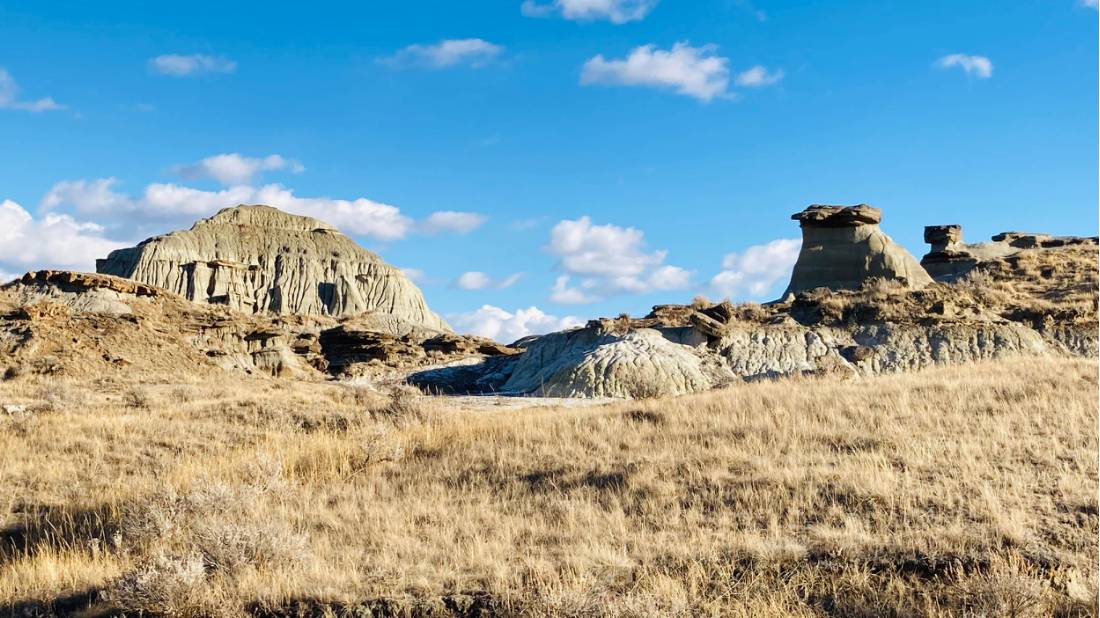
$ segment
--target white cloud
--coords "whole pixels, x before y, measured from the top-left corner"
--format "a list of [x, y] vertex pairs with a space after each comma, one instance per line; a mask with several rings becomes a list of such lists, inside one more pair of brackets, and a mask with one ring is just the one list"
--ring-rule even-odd
[[[555, 303], [574, 304], [594, 302], [607, 296], [623, 293], [642, 293], [658, 290], [680, 289], [689, 285], [691, 273], [679, 267], [664, 264], [667, 252], [663, 251], [646, 252], [643, 232], [634, 228], [625, 228], [613, 225], [593, 225], [590, 218], [586, 216], [576, 220], [563, 220], [552, 229], [547, 250], [560, 259], [559, 267], [568, 274], [557, 277], [550, 297]], [[578, 286], [570, 286], [571, 276], [578, 276]]]
[[425, 278], [425, 274], [423, 270], [416, 268], [406, 267], [399, 269], [404, 273], [406, 277], [415, 282], [422, 282]]
[[730, 253], [725, 256], [722, 263], [723, 270], [713, 277], [710, 282], [711, 288], [720, 295], [732, 298], [744, 296], [758, 297], [768, 292], [777, 282], [789, 278], [801, 247], [801, 241], [797, 239], [778, 239], [765, 244], [752, 246], [741, 253]]
[[736, 86], [755, 88], [776, 84], [784, 77], [784, 73], [781, 69], [770, 73], [763, 65], [756, 65], [738, 74], [735, 79]]
[[455, 280], [454, 285], [460, 289], [469, 290], [480, 290], [490, 288], [504, 289], [510, 287], [519, 281], [522, 277], [524, 273], [514, 273], [506, 277], [500, 279], [496, 279], [483, 272], [477, 271], [470, 271], [462, 274]]
[[454, 211], [436, 211], [419, 224], [419, 230], [427, 234], [435, 234], [447, 232], [462, 234], [468, 233], [481, 226], [486, 220], [485, 216], [477, 213]]
[[487, 274], [477, 271], [465, 272], [456, 279], [455, 284], [459, 288], [467, 290], [478, 290], [486, 288], [491, 285], [491, 279]]
[[227, 153], [207, 157], [193, 164], [176, 166], [175, 171], [184, 178], [192, 179], [201, 178], [211, 178], [224, 185], [248, 184], [256, 174], [264, 171], [287, 170], [293, 173], [301, 173], [305, 168], [296, 161], [274, 154], [261, 158], [246, 157], [236, 153]]
[[42, 199], [40, 208], [46, 212], [67, 205], [82, 214], [111, 215], [129, 220], [138, 217], [165, 219], [192, 218], [208, 216], [224, 208], [244, 204], [267, 204], [292, 213], [313, 217], [329, 223], [346, 232], [382, 240], [399, 240], [416, 229], [438, 233], [448, 232], [466, 233], [485, 219], [480, 214], [445, 211], [433, 213], [419, 224], [401, 212], [398, 207], [361, 197], [349, 200], [324, 197], [297, 197], [291, 189], [279, 184], [269, 184], [258, 187], [239, 185], [215, 191], [208, 191], [171, 183], [155, 183], [147, 185], [141, 197], [134, 197], [114, 191], [117, 180], [112, 177], [107, 179], [63, 181], [55, 184]]
[[544, 3], [534, 0], [525, 0], [521, 5], [521, 14], [530, 17], [544, 17], [559, 12], [564, 19], [582, 21], [606, 20], [616, 24], [620, 24], [643, 19], [658, 4], [658, 0], [554, 0]]
[[92, 180], [61, 181], [52, 186], [40, 202], [40, 210], [50, 210], [62, 205], [72, 205], [78, 212], [87, 213], [105, 213], [129, 210], [133, 208], [132, 200], [127, 196], [114, 192], [111, 188], [118, 183], [116, 178], [107, 178]]
[[973, 75], [980, 79], [986, 79], [992, 76], [993, 69], [993, 65], [989, 58], [977, 55], [969, 55], [956, 53], [944, 56], [937, 60], [936, 65], [941, 68], [959, 67], [968, 75]]
[[512, 312], [490, 305], [483, 305], [479, 310], [464, 313], [447, 315], [447, 320], [460, 332], [485, 337], [498, 341], [509, 343], [530, 335], [559, 331], [581, 325], [582, 321], [574, 316], [557, 317], [546, 313], [534, 306]]
[[570, 276], [566, 275], [560, 275], [556, 279], [550, 295], [550, 301], [561, 304], [586, 304], [596, 302], [601, 298], [590, 295], [575, 287], [569, 287]]
[[11, 200], [0, 201], [0, 263], [7, 267], [14, 266], [38, 269], [49, 267], [93, 271], [95, 258], [105, 257], [110, 251], [129, 245], [125, 243], [116, 242], [103, 237], [104, 228], [94, 223], [79, 222], [67, 215], [48, 213], [37, 221], [19, 204]]
[[1091, 8], [1095, 9], [1100, 8], [1100, 0], [1079, 0], [1080, 5]]
[[42, 98], [32, 101], [19, 100], [20, 89], [14, 79], [6, 69], [0, 67], [0, 109], [8, 109], [35, 112], [63, 109], [64, 107], [49, 97]]
[[433, 68], [444, 68], [456, 66], [466, 66], [477, 68], [484, 66], [496, 58], [504, 51], [503, 47], [478, 38], [442, 40], [438, 43], [430, 45], [413, 44], [399, 50], [392, 55], [378, 60], [392, 67], [399, 68], [414, 66]]
[[582, 66], [581, 84], [600, 84], [642, 86], [671, 89], [678, 93], [704, 101], [709, 101], [716, 97], [730, 96], [727, 91], [729, 83], [728, 59], [715, 54], [716, 47], [712, 44], [694, 48], [685, 42], [677, 42], [669, 51], [658, 49], [653, 45], [646, 45], [634, 48], [626, 58], [609, 60], [600, 54], [590, 59]]
[[215, 73], [231, 73], [235, 71], [237, 66], [237, 62], [224, 58], [201, 54], [182, 55], [178, 54], [167, 54], [158, 56], [149, 60], [149, 65], [152, 70], [160, 74], [177, 77]]

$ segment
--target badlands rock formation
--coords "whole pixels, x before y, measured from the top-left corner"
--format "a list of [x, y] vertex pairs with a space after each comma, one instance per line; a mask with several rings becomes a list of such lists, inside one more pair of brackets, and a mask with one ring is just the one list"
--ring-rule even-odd
[[1015, 254], [1022, 250], [1038, 248], [1052, 248], [1076, 245], [1097, 245], [1098, 237], [1049, 236], [1051, 235], [1017, 232], [1003, 232], [993, 236], [991, 242], [967, 244], [963, 242], [961, 225], [938, 225], [924, 227], [924, 240], [931, 245], [929, 252], [923, 256], [920, 263], [933, 278], [943, 281], [952, 281], [974, 269], [979, 263]]
[[[398, 269], [389, 265], [328, 224], [312, 218], [288, 214], [271, 207], [243, 205], [223, 210], [185, 230], [151, 238], [134, 247], [114, 251], [105, 259], [97, 260], [97, 272], [137, 280], [173, 292], [199, 303], [219, 304], [246, 313], [295, 314], [340, 317], [372, 313], [438, 331], [450, 331], [446, 323], [428, 308], [421, 291]], [[406, 328], [397, 323], [393, 328], [399, 330]]]
[[856, 290], [811, 289], [767, 305], [719, 303], [657, 306], [647, 317], [592, 321], [584, 327], [522, 341], [523, 353], [414, 372], [408, 380], [427, 389], [441, 392], [504, 393], [582, 397], [675, 395], [742, 381], [806, 374], [846, 378], [1016, 355], [1095, 355], [1099, 352], [1096, 326], [1097, 246], [1079, 242], [1045, 247], [1041, 245], [978, 263], [975, 276], [950, 283], [929, 283], [917, 290], [906, 280], [867, 276]]
[[168, 376], [207, 375], [223, 370], [293, 378], [380, 376], [469, 357], [483, 358], [519, 352], [485, 339], [414, 327], [372, 313], [338, 320], [329, 316], [249, 314], [222, 305], [191, 302], [161, 288], [114, 276], [63, 271], [37, 271], [0, 287], [0, 371], [105, 376], [121, 373]]
[[864, 204], [848, 207], [824, 205], [812, 205], [802, 212], [794, 214], [791, 218], [799, 221], [803, 236], [802, 247], [785, 295], [816, 288], [845, 289], [858, 289], [867, 278], [876, 277], [898, 281], [914, 289], [922, 287], [931, 282], [931, 278], [910, 253], [880, 230], [881, 210]]
[[[964, 245], [958, 226], [937, 226], [925, 232], [936, 253], [967, 261], [968, 274], [934, 281], [903, 251], [878, 230], [879, 211], [868, 207], [816, 207], [799, 214], [806, 238], [791, 287], [798, 290], [769, 305], [695, 302], [691, 305], [660, 305], [644, 318], [597, 319], [580, 328], [522, 340], [511, 346], [442, 331], [444, 324], [427, 309], [418, 290], [393, 269], [320, 222], [257, 206], [226, 210], [184, 232], [173, 233], [112, 254], [101, 268], [139, 273], [141, 281], [100, 274], [39, 270], [0, 288], [0, 372], [13, 377], [29, 371], [49, 374], [203, 376], [222, 370], [297, 379], [364, 378], [370, 381], [406, 381], [436, 393], [495, 393], [571, 397], [647, 397], [691, 393], [741, 381], [810, 374], [841, 379], [1012, 355], [1097, 355], [1097, 240], [1014, 233], [999, 234], [992, 243]], [[162, 280], [179, 293], [143, 281]]]

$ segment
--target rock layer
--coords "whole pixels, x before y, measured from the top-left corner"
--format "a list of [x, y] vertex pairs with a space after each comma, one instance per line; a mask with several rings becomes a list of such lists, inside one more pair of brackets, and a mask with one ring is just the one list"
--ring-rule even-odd
[[195, 302], [224, 305], [245, 313], [296, 314], [341, 317], [367, 313], [380, 314], [439, 331], [450, 330], [446, 323], [428, 307], [420, 290], [398, 269], [385, 263], [379, 256], [364, 249], [330, 225], [315, 219], [288, 214], [268, 206], [244, 205], [222, 210], [212, 217], [197, 222], [192, 228], [148, 239], [137, 246], [114, 251], [105, 259], [97, 260], [96, 272], [125, 277], [166, 289]]
[[880, 230], [881, 211], [865, 204], [850, 207], [821, 205], [812, 205], [802, 212], [794, 214], [791, 218], [799, 221], [803, 236], [802, 247], [785, 295], [816, 288], [845, 289], [857, 289], [867, 280], [875, 277], [902, 282], [909, 288], [919, 288], [931, 283], [931, 278], [911, 254]]
[[1095, 245], [1098, 241], [1097, 237], [1057, 236], [1023, 232], [1004, 232], [994, 235], [989, 242], [967, 244], [963, 242], [961, 225], [925, 226], [924, 241], [930, 244], [930, 251], [923, 256], [920, 263], [933, 278], [940, 281], [952, 281], [974, 269], [979, 263], [1015, 254], [1025, 249], [1048, 249], [1079, 245]]

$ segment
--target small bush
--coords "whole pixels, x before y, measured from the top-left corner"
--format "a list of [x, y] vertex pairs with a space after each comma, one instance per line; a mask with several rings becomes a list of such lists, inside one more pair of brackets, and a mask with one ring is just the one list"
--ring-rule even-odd
[[174, 616], [189, 614], [197, 604], [200, 592], [205, 584], [205, 570], [201, 556], [194, 554], [183, 555], [159, 554], [146, 563], [126, 573], [113, 582], [104, 592], [105, 599], [115, 604], [121, 609], [157, 615]]
[[295, 533], [289, 526], [277, 520], [266, 520], [262, 522], [243, 522], [225, 518], [206, 518], [196, 522], [189, 532], [190, 540], [202, 556], [205, 567], [210, 570], [226, 573], [234, 573], [248, 566], [282, 566], [299, 562], [309, 555], [307, 539], [302, 535]]
[[41, 390], [38, 395], [42, 402], [42, 409], [49, 411], [63, 411], [76, 409], [84, 405], [87, 400], [86, 393], [69, 382], [58, 381]]
[[140, 386], [135, 386], [126, 391], [122, 397], [122, 401], [127, 407], [139, 409], [148, 409], [152, 406], [153, 400], [153, 396], [151, 392], [148, 388]]
[[396, 386], [391, 392], [385, 404], [373, 410], [371, 415], [377, 420], [382, 420], [398, 424], [409, 424], [429, 421], [431, 417], [430, 411], [424, 400], [422, 393], [415, 387], [407, 385]]
[[199, 398], [200, 392], [197, 387], [190, 385], [181, 385], [174, 387], [171, 391], [171, 396], [173, 403], [182, 404], [191, 402]]

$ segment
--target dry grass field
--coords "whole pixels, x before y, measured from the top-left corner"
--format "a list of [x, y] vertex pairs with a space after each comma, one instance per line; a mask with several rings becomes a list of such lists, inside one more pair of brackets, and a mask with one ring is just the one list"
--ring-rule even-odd
[[26, 404], [26, 412], [0, 413], [0, 615], [206, 615], [801, 616], [1097, 616], [1097, 364], [1095, 360], [1030, 358], [849, 381], [793, 379], [743, 385], [703, 395], [586, 407], [459, 410], [451, 402], [400, 391], [391, 396], [334, 384], [231, 378], [133, 384], [104, 379], [81, 382], [27, 375], [0, 382], [0, 403]]

